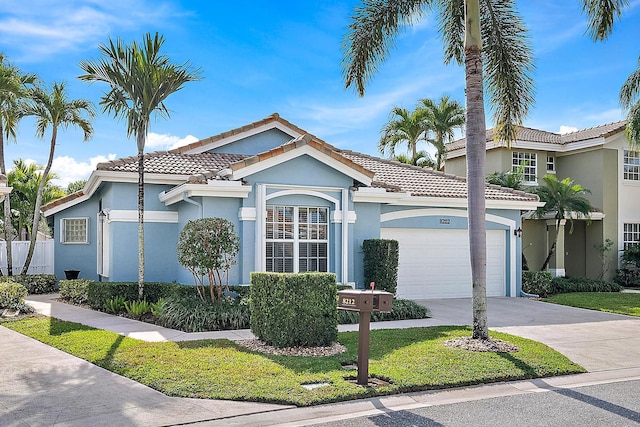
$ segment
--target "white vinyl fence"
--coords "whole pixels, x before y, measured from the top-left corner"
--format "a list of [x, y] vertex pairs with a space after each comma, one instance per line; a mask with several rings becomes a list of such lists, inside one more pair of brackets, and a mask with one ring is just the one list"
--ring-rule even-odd
[[[27, 274], [54, 274], [54, 240], [43, 240], [41, 241], [36, 241], [33, 257], [28, 270]], [[28, 241], [12, 241], [13, 274], [20, 274], [26, 260], [30, 242]], [[0, 266], [3, 274], [7, 274], [7, 264], [6, 241], [0, 241]]]

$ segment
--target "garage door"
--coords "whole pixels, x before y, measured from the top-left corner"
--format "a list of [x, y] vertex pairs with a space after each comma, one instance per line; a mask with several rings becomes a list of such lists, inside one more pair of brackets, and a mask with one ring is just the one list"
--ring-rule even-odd
[[[399, 263], [397, 295], [402, 298], [419, 299], [470, 297], [472, 293], [468, 235], [467, 230], [459, 230], [388, 228], [381, 230], [381, 238], [394, 239], [399, 242]], [[487, 296], [506, 296], [505, 271], [505, 232], [500, 230], [487, 230]]]

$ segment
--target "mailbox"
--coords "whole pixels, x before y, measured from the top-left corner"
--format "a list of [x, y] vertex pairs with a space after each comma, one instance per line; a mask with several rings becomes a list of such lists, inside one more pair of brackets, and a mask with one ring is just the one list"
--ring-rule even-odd
[[390, 312], [392, 309], [393, 294], [384, 291], [348, 290], [338, 291], [338, 305], [339, 309], [362, 312]]
[[338, 308], [342, 310], [355, 311], [359, 313], [359, 317], [358, 358], [358, 365], [357, 385], [368, 386], [368, 374], [370, 334], [370, 318], [371, 312], [392, 312], [393, 294], [383, 291], [378, 291], [374, 290], [374, 282], [371, 283], [372, 290], [343, 290], [338, 292]]

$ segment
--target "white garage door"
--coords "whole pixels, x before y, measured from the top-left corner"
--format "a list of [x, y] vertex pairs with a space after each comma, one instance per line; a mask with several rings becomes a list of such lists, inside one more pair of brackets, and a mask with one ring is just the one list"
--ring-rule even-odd
[[[387, 239], [396, 239], [399, 243], [399, 263], [397, 295], [401, 298], [420, 299], [470, 297], [472, 293], [468, 235], [467, 230], [458, 230], [391, 228], [382, 228], [381, 237]], [[487, 296], [506, 296], [505, 271], [505, 232], [501, 230], [487, 230]]]

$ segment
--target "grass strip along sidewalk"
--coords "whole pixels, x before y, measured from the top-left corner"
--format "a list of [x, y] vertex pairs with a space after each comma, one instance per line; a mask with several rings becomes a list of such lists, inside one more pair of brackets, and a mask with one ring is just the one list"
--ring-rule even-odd
[[543, 301], [553, 303], [575, 307], [633, 316], [640, 316], [640, 293], [621, 293], [599, 292], [580, 292], [576, 293], [571, 293], [559, 294], [543, 299]]
[[[492, 331], [491, 336], [519, 346], [521, 351], [510, 353], [474, 352], [445, 346], [442, 342], [455, 337], [471, 336], [470, 328], [450, 326], [404, 329], [375, 330], [371, 332], [370, 375], [387, 381], [391, 385], [374, 388], [357, 386], [347, 379], [356, 377], [356, 369], [346, 370], [342, 366], [354, 363], [357, 358], [357, 332], [339, 333], [339, 341], [349, 349], [343, 354], [325, 357], [275, 356], [251, 352], [227, 340], [149, 343], [79, 324], [46, 317], [36, 317], [12, 322], [3, 322], [4, 326], [95, 364], [158, 390], [170, 396], [267, 402], [302, 406], [411, 391], [445, 388], [500, 381], [553, 376], [585, 372], [582, 368], [542, 343]], [[309, 390], [301, 385], [311, 383], [326, 383], [330, 384]]]

